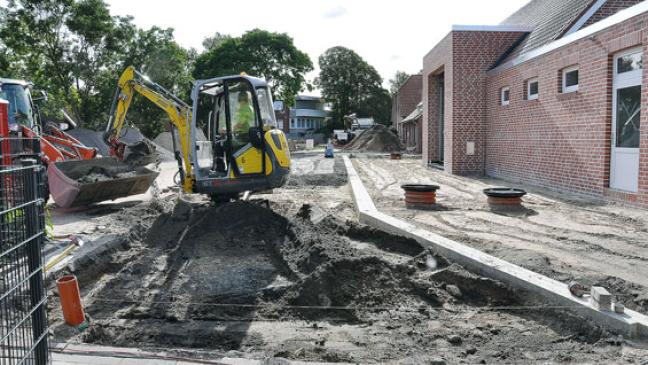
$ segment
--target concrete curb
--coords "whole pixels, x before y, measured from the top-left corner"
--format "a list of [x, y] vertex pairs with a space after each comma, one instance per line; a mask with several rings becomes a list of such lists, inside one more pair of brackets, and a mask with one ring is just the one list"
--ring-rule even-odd
[[[205, 361], [188, 359], [178, 359], [179, 356], [169, 351], [151, 351], [134, 348], [116, 347], [86, 344], [54, 343], [51, 347], [53, 364], [69, 365], [78, 364], [117, 365], [143, 365], [147, 364], [168, 365], [192, 365], [205, 364]], [[332, 365], [334, 363], [324, 362], [310, 362], [290, 360], [276, 357], [273, 361], [252, 359], [236, 357], [218, 357], [216, 358], [208, 358], [209, 363], [217, 363], [223, 365], [262, 365], [270, 363], [274, 364], [297, 365]], [[335, 363], [336, 365], [345, 365], [351, 363]]]
[[571, 295], [566, 284], [560, 282], [487, 254], [475, 249], [420, 228], [401, 220], [378, 211], [348, 157], [343, 156], [353, 194], [354, 202], [360, 222], [387, 232], [414, 239], [425, 247], [429, 248], [451, 260], [477, 273], [503, 282], [518, 290], [522, 290], [545, 300], [552, 305], [564, 306], [576, 314], [591, 319], [599, 325], [621, 334], [627, 335], [633, 338], [648, 337], [648, 316], [628, 309], [622, 315], [609, 311], [601, 311], [590, 304], [589, 296], [578, 298]]
[[110, 234], [88, 242], [74, 252], [71, 259], [67, 264], [67, 266], [72, 272], [76, 272], [79, 268], [88, 264], [97, 257], [124, 244], [126, 240], [123, 235]]

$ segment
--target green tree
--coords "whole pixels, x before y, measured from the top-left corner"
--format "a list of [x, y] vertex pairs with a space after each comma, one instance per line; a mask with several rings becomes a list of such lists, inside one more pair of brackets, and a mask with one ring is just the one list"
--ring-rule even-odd
[[393, 96], [398, 90], [409, 77], [410, 75], [402, 71], [397, 71], [394, 76], [394, 78], [389, 80], [390, 88], [390, 92]]
[[[186, 97], [191, 79], [192, 62], [196, 51], [183, 49], [175, 42], [172, 29], [163, 29], [156, 27], [146, 30], [139, 29], [132, 23], [132, 17], [111, 16], [107, 4], [102, 0], [9, 0], [6, 8], [0, 9], [0, 70], [4, 76], [33, 80], [37, 87], [49, 92], [50, 98], [43, 111], [46, 118], [57, 116], [59, 109], [65, 108], [85, 127], [103, 129], [107, 121], [118, 77], [127, 65], [133, 65], [159, 83], [176, 92], [182, 97]], [[148, 102], [136, 100], [128, 117], [148, 136], [154, 136], [163, 129], [166, 117]]]
[[382, 86], [382, 79], [376, 70], [352, 50], [339, 46], [328, 49], [319, 58], [320, 74], [316, 81], [317, 85], [321, 88], [324, 98], [333, 105], [331, 129], [343, 127], [343, 117], [352, 113], [356, 113], [358, 117], [373, 117], [382, 120], [382, 113], [384, 106], [386, 90]]
[[123, 20], [131, 27], [130, 19], [125, 19], [111, 17], [106, 3], [102, 0], [9, 0], [4, 21], [0, 28], [0, 37], [10, 51], [13, 73], [17, 77], [28, 79], [34, 82], [37, 88], [45, 89], [50, 95], [50, 100], [44, 109], [45, 115], [54, 116], [60, 108], [69, 109], [78, 122], [92, 124], [95, 117], [96, 103], [95, 96], [99, 89], [101, 80], [112, 71], [125, 42], [116, 29]]
[[372, 92], [361, 104], [357, 106], [356, 112], [359, 117], [374, 117], [375, 122], [389, 126], [391, 125], [391, 108], [392, 106], [390, 93], [385, 88], [380, 88]]
[[202, 45], [206, 51], [211, 50], [216, 48], [222, 44], [224, 42], [232, 38], [230, 35], [219, 33], [221, 32], [217, 32], [212, 36], [207, 37], [203, 40]]
[[236, 74], [243, 72], [266, 79], [275, 97], [292, 104], [297, 93], [304, 89], [305, 81], [304, 75], [314, 68], [309, 56], [295, 47], [292, 39], [286, 33], [277, 33], [256, 29], [247, 32], [241, 36], [225, 40], [215, 48], [207, 50], [196, 58], [195, 67], [193, 75], [196, 79], [201, 79]]
[[[191, 72], [195, 51], [182, 48], [175, 40], [173, 34], [173, 29], [164, 29], [156, 27], [146, 30], [138, 30], [133, 38], [121, 63], [121, 72], [129, 65], [133, 65], [136, 69], [144, 74], [153, 81], [161, 85], [183, 100], [188, 101], [192, 81]], [[148, 100], [140, 96], [136, 96], [128, 115], [128, 119], [136, 126], [140, 128], [144, 135], [154, 137], [164, 130], [169, 121], [167, 115]], [[112, 96], [116, 86], [116, 81], [119, 74], [114, 74], [109, 94]]]
[[0, 38], [4, 44], [9, 64], [9, 76], [31, 80], [40, 88], [50, 92], [50, 101], [44, 110], [46, 114], [55, 112], [57, 108], [68, 106], [78, 113], [78, 94], [72, 91], [71, 63], [68, 58], [70, 45], [67, 28], [65, 24], [71, 12], [73, 0], [9, 0], [3, 12], [3, 20], [0, 24]]
[[70, 73], [75, 91], [78, 95], [77, 118], [88, 126], [100, 123], [100, 119], [104, 114], [100, 112], [108, 106], [105, 99], [96, 96], [101, 94], [104, 81], [117, 71], [116, 66], [128, 41], [121, 32], [128, 28], [128, 35], [134, 27], [130, 18], [113, 18], [110, 14], [106, 3], [102, 0], [81, 0], [73, 3], [70, 10], [70, 14], [65, 24], [70, 33], [70, 44], [67, 52], [70, 65]]

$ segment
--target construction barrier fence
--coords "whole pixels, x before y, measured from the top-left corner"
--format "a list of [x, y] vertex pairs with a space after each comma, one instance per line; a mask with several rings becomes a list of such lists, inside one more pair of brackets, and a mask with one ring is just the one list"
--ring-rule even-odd
[[40, 149], [38, 140], [27, 139], [7, 132], [6, 105], [0, 104], [0, 290], [0, 365], [44, 365], [50, 362], [47, 337], [48, 331], [46, 315], [46, 296], [44, 283], [42, 250], [45, 238], [44, 193], [44, 168], [38, 160]]

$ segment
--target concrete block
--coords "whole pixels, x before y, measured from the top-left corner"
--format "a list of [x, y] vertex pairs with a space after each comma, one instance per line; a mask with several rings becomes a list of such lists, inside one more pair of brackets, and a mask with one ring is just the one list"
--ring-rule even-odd
[[68, 265], [68, 266], [72, 272], [76, 272], [81, 267], [88, 264], [94, 259], [124, 244], [126, 240], [123, 236], [111, 234], [113, 235], [107, 235], [93, 241], [87, 242], [73, 253], [72, 258]]
[[605, 288], [597, 286], [591, 288], [591, 304], [600, 310], [609, 311], [611, 310], [612, 300], [612, 296]]

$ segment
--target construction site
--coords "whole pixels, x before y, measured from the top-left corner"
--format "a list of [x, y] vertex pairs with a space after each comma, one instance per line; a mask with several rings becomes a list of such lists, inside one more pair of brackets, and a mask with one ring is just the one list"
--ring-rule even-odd
[[[648, 1], [585, 0], [520, 0], [523, 6], [496, 25], [455, 25], [424, 57], [419, 73], [397, 72], [387, 91], [380, 73], [351, 49], [336, 45], [320, 53], [318, 70], [288, 35], [254, 28], [238, 36], [217, 32], [204, 38], [201, 50], [176, 43], [172, 28], [140, 28], [131, 16], [112, 15], [109, 3], [80, 0], [35, 2], [28, 0], [0, 4], [0, 209], [0, 365], [283, 364], [648, 364], [648, 180], [646, 156], [646, 98], [642, 96]], [[347, 8], [323, 9], [323, 19], [345, 18]], [[10, 28], [43, 31], [42, 40], [8, 32]], [[45, 84], [42, 91], [28, 77]]]
[[[483, 275], [439, 254], [433, 246], [360, 223], [342, 155], [326, 160], [320, 152], [294, 152], [291, 176], [286, 186], [245, 200], [216, 205], [203, 198], [179, 193], [160, 180], [155, 193], [142, 201], [102, 204], [87, 212], [72, 213], [85, 218], [58, 226], [62, 233], [83, 231], [95, 242], [110, 234], [109, 249], [89, 250], [61, 266], [61, 273], [76, 274], [90, 327], [81, 332], [65, 324], [55, 300], [48, 310], [55, 343], [134, 348], [186, 358], [211, 359], [233, 358], [256, 359], [279, 358], [302, 361], [356, 363], [407, 363], [580, 362], [643, 362], [648, 354], [639, 339], [594, 321], [576, 305], [561, 305], [515, 285]], [[491, 212], [480, 191], [483, 186], [497, 185], [497, 181], [460, 181], [432, 171], [412, 174], [414, 159], [390, 160], [388, 156], [371, 154], [349, 158], [380, 210], [564, 283], [577, 280], [588, 286], [605, 286], [624, 307], [645, 313], [648, 300], [641, 263], [646, 223], [640, 211], [613, 211], [538, 191], [525, 198], [524, 211], [511, 213]], [[403, 181], [440, 183], [438, 206], [432, 210], [407, 210], [399, 187]], [[614, 231], [614, 224], [595, 221], [600, 216], [635, 222], [636, 231]], [[606, 242], [619, 242], [618, 255], [595, 244], [606, 230]], [[562, 255], [554, 254], [552, 242], [560, 243]], [[570, 213], [586, 210], [589, 221]], [[54, 223], [68, 215], [53, 211]], [[52, 281], [49, 287], [51, 298], [58, 296]], [[539, 235], [537, 226], [552, 234]], [[633, 247], [634, 255], [621, 251]]]

